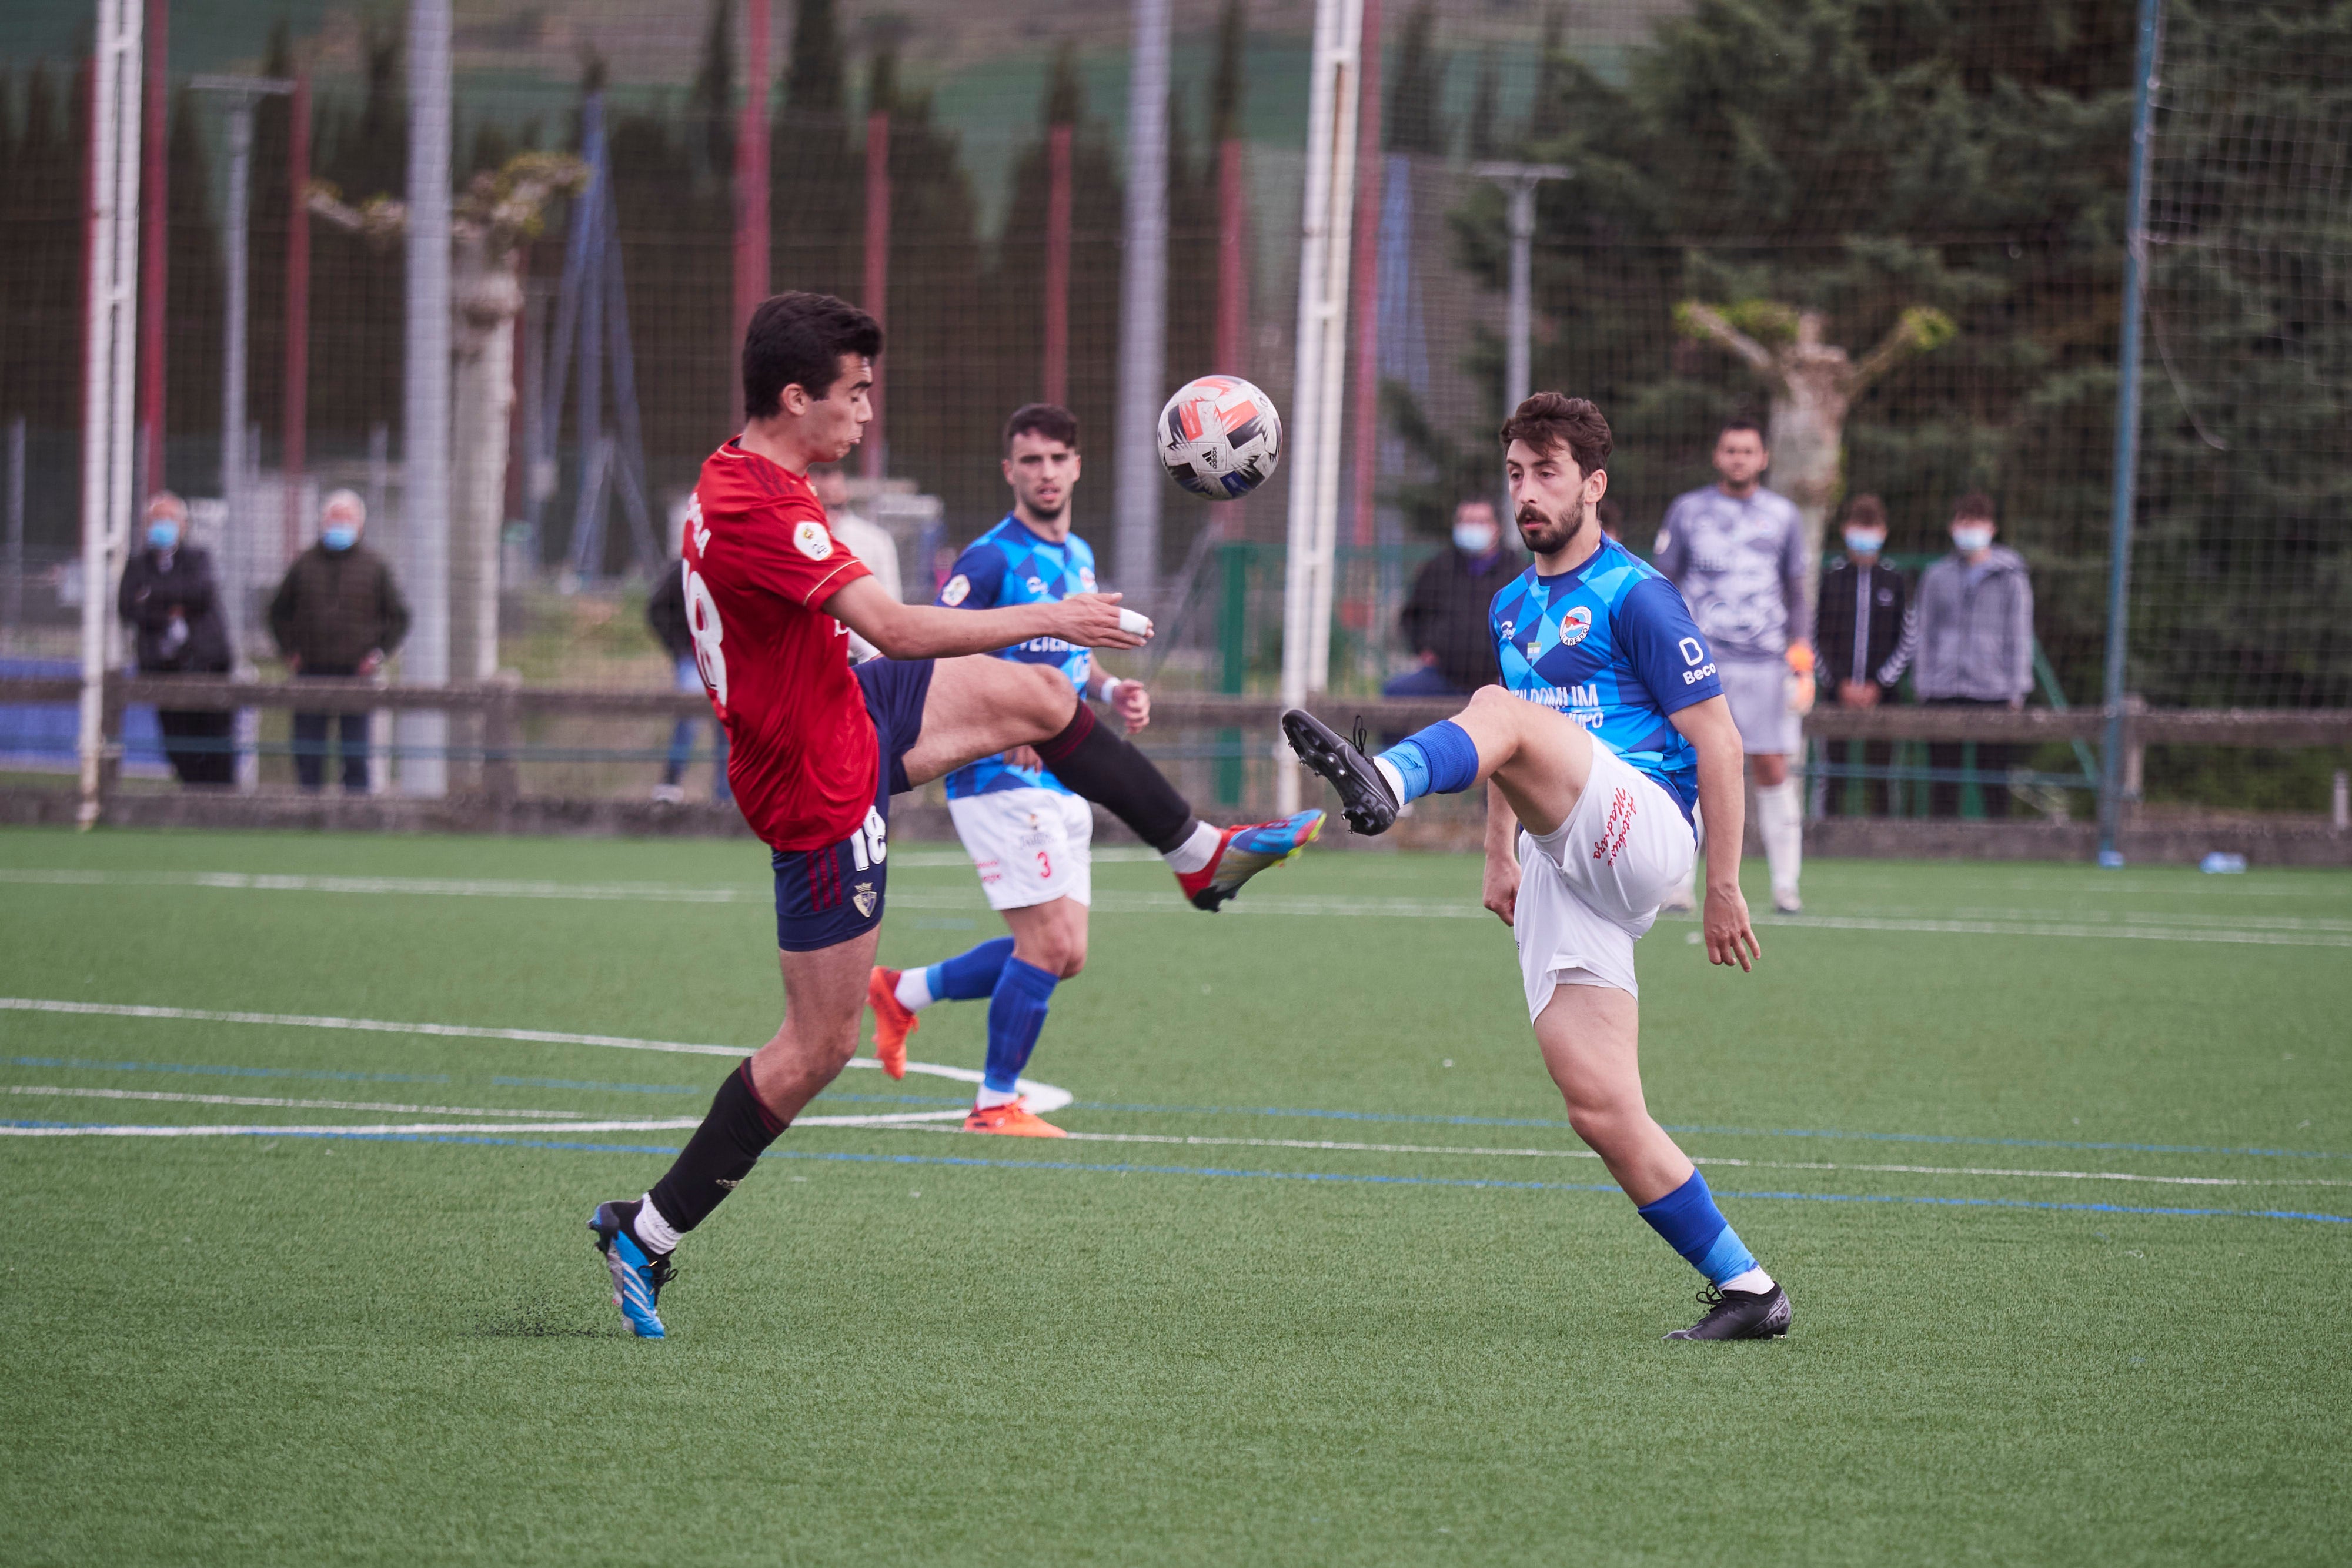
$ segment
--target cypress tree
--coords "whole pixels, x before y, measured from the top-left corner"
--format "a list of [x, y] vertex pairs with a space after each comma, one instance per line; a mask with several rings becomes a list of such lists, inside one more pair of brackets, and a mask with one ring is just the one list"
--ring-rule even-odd
[[857, 291], [862, 273], [864, 186], [863, 125], [848, 113], [845, 63], [833, 0], [799, 0], [784, 77], [784, 102], [772, 121], [771, 152], [771, 251], [773, 284], [779, 289], [808, 289], [852, 298]]

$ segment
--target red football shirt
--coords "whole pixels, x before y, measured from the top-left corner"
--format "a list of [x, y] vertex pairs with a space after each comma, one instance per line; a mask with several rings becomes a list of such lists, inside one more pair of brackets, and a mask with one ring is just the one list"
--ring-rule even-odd
[[805, 478], [730, 440], [706, 461], [689, 505], [683, 556], [687, 612], [700, 675], [730, 741], [729, 781], [742, 814], [761, 840], [779, 851], [814, 849], [839, 842], [863, 823], [877, 794], [878, 742], [849, 661], [847, 627], [817, 607], [869, 570], [829, 531], [824, 512]]

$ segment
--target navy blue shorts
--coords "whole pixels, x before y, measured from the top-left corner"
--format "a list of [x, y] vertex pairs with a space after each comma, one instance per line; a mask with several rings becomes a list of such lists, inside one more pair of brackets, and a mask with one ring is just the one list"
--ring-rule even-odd
[[874, 929], [882, 919], [887, 886], [887, 821], [890, 797], [909, 788], [903, 759], [920, 735], [923, 709], [934, 667], [930, 661], [905, 662], [877, 658], [855, 668], [879, 744], [876, 798], [864, 823], [842, 841], [824, 849], [772, 852], [779, 948], [792, 952], [809, 952], [837, 946]]

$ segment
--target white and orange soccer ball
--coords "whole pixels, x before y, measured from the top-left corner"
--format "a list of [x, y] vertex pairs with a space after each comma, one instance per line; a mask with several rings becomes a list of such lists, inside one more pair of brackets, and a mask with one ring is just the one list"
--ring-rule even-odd
[[1206, 375], [1187, 383], [1168, 401], [1159, 421], [1159, 455], [1169, 476], [1184, 489], [1213, 501], [1227, 501], [1248, 495], [1272, 475], [1279, 461], [1282, 439], [1280, 417], [1271, 399], [1255, 385], [1237, 376]]

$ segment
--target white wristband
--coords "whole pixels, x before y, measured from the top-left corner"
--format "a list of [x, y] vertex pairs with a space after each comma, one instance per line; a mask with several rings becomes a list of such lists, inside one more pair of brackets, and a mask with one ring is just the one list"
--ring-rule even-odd
[[1110, 705], [1114, 700], [1117, 690], [1125, 683], [1116, 676], [1106, 676], [1097, 693], [1097, 700]]

